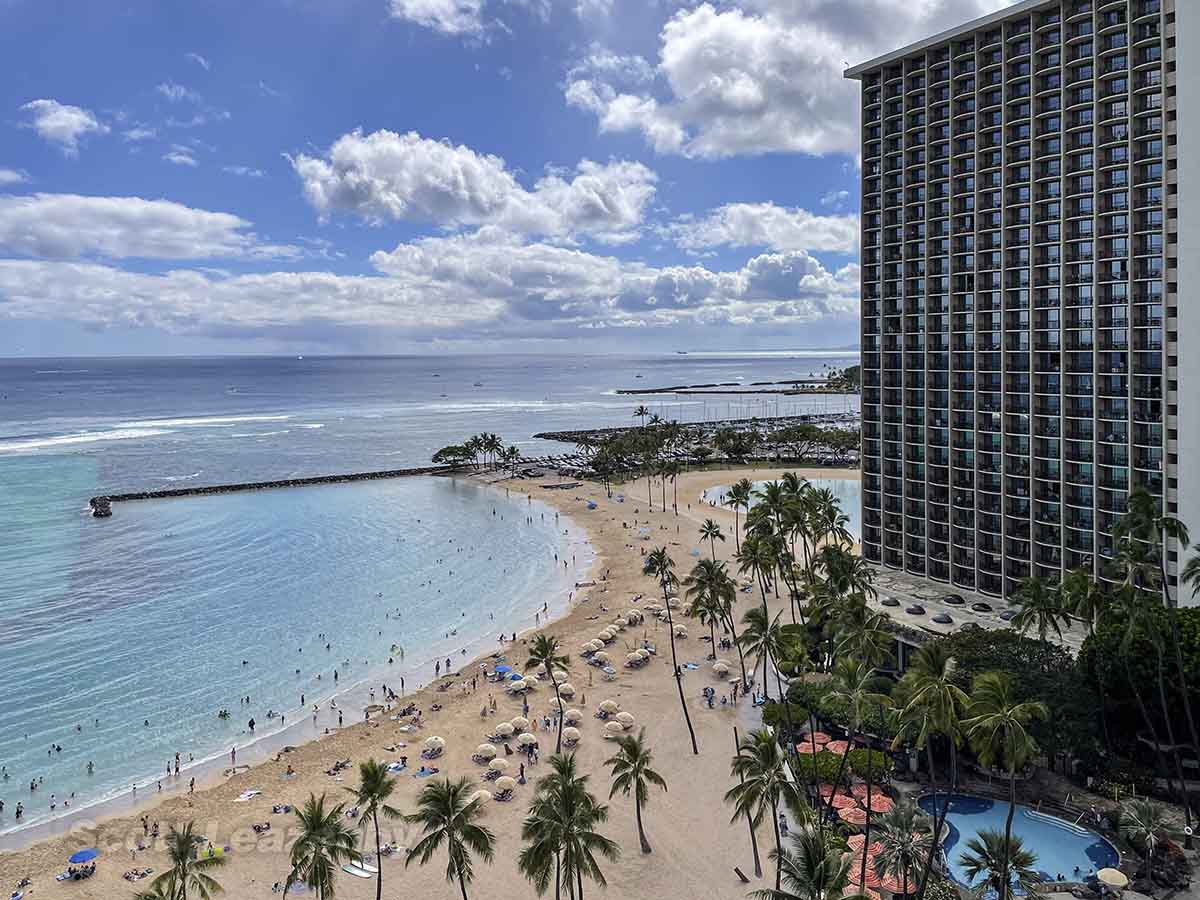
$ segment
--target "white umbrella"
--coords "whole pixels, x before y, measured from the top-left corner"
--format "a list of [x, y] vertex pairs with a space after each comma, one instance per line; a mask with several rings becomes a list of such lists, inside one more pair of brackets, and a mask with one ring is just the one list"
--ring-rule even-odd
[[517, 737], [517, 743], [521, 745], [530, 745], [538, 743], [536, 737], [530, 733], [526, 732], [521, 734]]
[[631, 663], [635, 663], [640, 662], [641, 656], [635, 651], [627, 654], [626, 658], [626, 662]]
[[515, 729], [513, 725], [507, 722], [500, 722], [495, 728], [495, 733], [502, 737], [509, 737], [513, 735], [515, 731]]
[[573, 697], [576, 692], [575, 688], [570, 682], [565, 682], [559, 685], [559, 691], [562, 697]]
[[600, 703], [598, 708], [603, 712], [611, 714], [618, 712], [621, 706], [614, 700], [610, 699]]
[[633, 725], [636, 721], [634, 716], [628, 712], [620, 712], [615, 715], [615, 720], [627, 728]]
[[713, 664], [713, 670], [719, 677], [728, 674], [729, 668], [728, 664], [723, 661], [719, 661]]
[[635, 651], [643, 660], [649, 659], [651, 655], [649, 651], [643, 648], [639, 648], [639, 649]]
[[509, 690], [518, 693], [528, 690], [530, 686], [524, 679], [520, 680], [514, 681], [509, 684]]
[[568, 673], [562, 670], [555, 670], [553, 673], [554, 681], [561, 683], [568, 679]]
[[675, 636], [679, 638], [686, 638], [688, 633], [686, 627], [682, 625], [675, 625], [674, 630]]
[[607, 736], [620, 735], [624, 730], [624, 726], [620, 723], [615, 721], [606, 722], [604, 730]]
[[1127, 876], [1119, 870], [1114, 868], [1102, 868], [1096, 873], [1098, 879], [1105, 884], [1118, 889], [1122, 889], [1128, 886], [1129, 880]]
[[511, 725], [515, 731], [519, 732], [526, 731], [529, 727], [530, 723], [528, 719], [523, 716], [513, 717], [511, 721]]
[[486, 790], [478, 790], [471, 795], [468, 802], [477, 802], [481, 805], [485, 804], [493, 799], [492, 794]]
[[610, 662], [611, 658], [608, 653], [604, 652], [598, 652], [594, 655], [594, 659], [603, 664], [607, 664]]
[[498, 791], [509, 791], [514, 790], [517, 784], [513, 778], [508, 776], [502, 776], [496, 780], [495, 785]]
[[508, 763], [506, 759], [502, 758], [494, 758], [488, 764], [488, 768], [492, 771], [503, 773], [508, 767]]
[[490, 759], [496, 756], [497, 752], [497, 748], [493, 745], [489, 743], [484, 743], [477, 746], [476, 755], [477, 755], [485, 759]]
[[424, 743], [426, 747], [430, 749], [437, 748], [444, 748], [446, 742], [441, 736], [430, 736]]
[[572, 724], [581, 721], [583, 717], [581, 711], [577, 709], [572, 708], [567, 710], [564, 716], [565, 722]]
[[524, 675], [523, 680], [529, 685], [535, 685], [541, 682], [541, 677], [536, 673], [531, 673]]
[[576, 742], [580, 739], [581, 735], [579, 729], [572, 727], [566, 727], [563, 731], [563, 737], [565, 741]]

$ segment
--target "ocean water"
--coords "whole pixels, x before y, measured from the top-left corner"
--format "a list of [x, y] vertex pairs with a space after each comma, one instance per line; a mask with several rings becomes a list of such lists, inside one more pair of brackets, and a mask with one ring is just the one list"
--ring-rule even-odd
[[[337, 725], [327, 700], [340, 693], [348, 721], [360, 717], [370, 689], [430, 681], [435, 659], [460, 661], [493, 644], [499, 632], [530, 627], [541, 604], [560, 609], [589, 560], [578, 532], [546, 510], [492, 489], [448, 479], [420, 478], [118, 504], [111, 519], [93, 520], [86, 504], [92, 494], [424, 465], [434, 449], [480, 431], [495, 432], [530, 456], [567, 448], [531, 438], [538, 431], [631, 423], [639, 402], [666, 417], [692, 421], [738, 415], [855, 410], [858, 398], [814, 397], [763, 400], [617, 397], [616, 388], [716, 381], [781, 380], [855, 362], [850, 358], [812, 356], [672, 355], [659, 358], [470, 357], [266, 359], [0, 360], [0, 762], [9, 778], [0, 781], [0, 836], [16, 832], [15, 803], [25, 804], [24, 830], [97, 800], [155, 788], [175, 752], [198, 767], [283, 728], [267, 711], [286, 714], [291, 743]], [[305, 706], [323, 704], [315, 725]]]

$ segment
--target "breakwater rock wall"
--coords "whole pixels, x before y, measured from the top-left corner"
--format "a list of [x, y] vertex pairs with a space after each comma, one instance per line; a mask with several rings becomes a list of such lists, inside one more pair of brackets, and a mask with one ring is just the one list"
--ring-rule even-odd
[[90, 498], [89, 503], [93, 517], [104, 518], [112, 515], [112, 504], [120, 502], [212, 495], [257, 490], [335, 484], [425, 475], [444, 475], [466, 470], [460, 466], [428, 466], [416, 468], [341, 474], [258, 482], [250, 482], [101, 495]]
[[[834, 427], [859, 428], [861, 418], [855, 413], [818, 413], [787, 416], [769, 416], [757, 418], [746, 418], [680, 423], [686, 428], [694, 432], [702, 439], [709, 439], [719, 430], [726, 428], [742, 430], [754, 428], [772, 431], [799, 424], [814, 424]], [[532, 437], [566, 443], [588, 443], [619, 434], [639, 431], [641, 426], [632, 425], [590, 429], [579, 429], [536, 433]]]

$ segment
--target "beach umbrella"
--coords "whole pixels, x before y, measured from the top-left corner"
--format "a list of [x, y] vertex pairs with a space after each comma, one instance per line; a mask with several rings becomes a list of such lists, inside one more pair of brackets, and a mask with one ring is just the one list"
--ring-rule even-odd
[[616, 721], [620, 723], [627, 728], [633, 725], [636, 721], [634, 716], [628, 712], [619, 712], [615, 717]]
[[868, 792], [866, 782], [856, 782], [850, 786], [850, 791], [855, 797], [865, 798]]
[[858, 803], [854, 798], [843, 793], [838, 793], [833, 796], [830, 802], [832, 807], [837, 810], [848, 809], [854, 809], [858, 807]]
[[580, 739], [581, 735], [579, 729], [572, 727], [567, 727], [563, 729], [563, 737], [565, 741], [576, 742]]
[[838, 814], [841, 819], [849, 824], [858, 825], [865, 825], [866, 821], [866, 811], [853, 805], [852, 807], [839, 809]]
[[529, 689], [529, 684], [524, 680], [518, 680], [510, 683], [509, 687], [510, 691], [520, 693]]
[[580, 645], [580, 649], [582, 653], [586, 655], [594, 651], [591, 640], [584, 642]]
[[69, 857], [68, 862], [72, 864], [80, 864], [89, 862], [95, 859], [99, 856], [99, 850], [92, 848], [85, 848], [77, 851]]
[[523, 680], [522, 674], [515, 672], [511, 672], [507, 677], [509, 681], [516, 681]]
[[526, 731], [529, 727], [530, 723], [526, 717], [522, 716], [512, 718], [511, 723], [512, 726], [515, 731], [520, 732]]
[[428, 738], [424, 743], [426, 748], [432, 749], [437, 748], [444, 748], [446, 743], [442, 737], [434, 735]]
[[469, 799], [469, 802], [474, 802], [480, 805], [485, 804], [493, 799], [492, 794], [486, 790], [478, 790], [473, 793]]
[[502, 776], [496, 780], [495, 785], [498, 791], [513, 791], [518, 783], [512, 777], [506, 776]]
[[713, 670], [716, 675], [721, 676], [727, 675], [729, 671], [729, 665], [723, 661], [719, 661], [713, 664]]
[[495, 728], [495, 733], [502, 737], [509, 737], [513, 735], [515, 731], [514, 726], [507, 722], [501, 722]]
[[886, 813], [891, 811], [894, 807], [894, 802], [891, 798], [884, 794], [873, 794], [869, 806], [870, 810], [874, 813]]
[[555, 670], [553, 673], [553, 677], [554, 681], [561, 683], [566, 681], [569, 677], [568, 673], [562, 670]]
[[817, 732], [810, 732], [802, 734], [800, 740], [807, 743], [815, 743], [819, 746], [827, 745], [831, 739], [829, 735], [819, 731]]
[[576, 689], [570, 682], [565, 682], [559, 685], [559, 691], [561, 696], [569, 698], [574, 696]]
[[499, 665], [494, 668], [495, 673], [500, 674], [506, 674], [513, 671], [511, 667], [507, 665]]
[[573, 724], [581, 721], [583, 717], [581, 711], [577, 709], [572, 708], [567, 710], [564, 716], [564, 721], [569, 724]]
[[626, 656], [626, 662], [635, 664], [641, 662], [641, 657], [638, 653], [631, 651]]
[[638, 613], [631, 612], [626, 614], [626, 621], [628, 625], [636, 625], [638, 621]]
[[611, 658], [608, 653], [602, 651], [597, 653], [593, 656], [596, 660], [603, 664], [609, 663]]
[[[851, 859], [851, 866], [849, 875], [851, 883], [855, 885], [859, 885], [862, 872], [862, 867], [863, 859], [861, 854], [854, 854]], [[867, 860], [865, 879], [865, 887], [877, 889], [882, 886], [879, 874], [876, 872], [870, 859]]]
[[1111, 887], [1118, 889], [1122, 889], [1128, 886], [1129, 880], [1127, 876], [1119, 870], [1111, 867], [1107, 867], [1099, 870], [1096, 874], [1097, 878], [1103, 883]]
[[[866, 840], [865, 835], [860, 833], [856, 833], [849, 836], [846, 840], [848, 846], [854, 853], [861, 853]], [[882, 850], [882, 844], [874, 840], [870, 845], [867, 856], [874, 857]]]
[[[800, 742], [795, 745], [796, 753], [803, 755], [814, 755], [814, 748], [810, 742]], [[819, 746], [816, 752], [820, 752], [821, 748]]]
[[604, 674], [611, 676], [615, 676], [617, 674], [615, 669], [610, 665], [605, 665], [602, 670]]
[[488, 768], [492, 771], [503, 773], [508, 767], [508, 763], [506, 759], [502, 758], [493, 758], [488, 764]]
[[639, 648], [639, 649], [635, 651], [643, 660], [649, 659], [651, 655], [647, 649], [643, 648]]
[[674, 633], [677, 638], [686, 638], [688, 634], [687, 629], [684, 625], [676, 625], [674, 628]]
[[498, 751], [496, 747], [489, 743], [484, 743], [477, 746], [476, 755], [477, 755], [485, 759], [490, 759], [496, 756]]
[[849, 742], [842, 740], [838, 740], [836, 741], [830, 741], [825, 748], [836, 755], [840, 756], [846, 753], [849, 747]]
[[517, 737], [517, 743], [520, 745], [532, 745], [537, 743], [536, 737], [531, 733], [526, 732], [521, 734]]
[[621, 734], [625, 730], [623, 725], [616, 721], [610, 721], [605, 724], [604, 730], [607, 736], [612, 736]]
[[599, 703], [598, 709], [603, 712], [609, 714], [616, 714], [620, 709], [620, 705], [615, 700], [609, 699]]
[[843, 891], [843, 897], [852, 897], [857, 898], [865, 896], [869, 900], [881, 900], [881, 896], [879, 892], [871, 889], [861, 889], [855, 884], [850, 884]]
[[831, 795], [840, 789], [831, 784], [826, 783], [822, 783], [818, 788], [819, 795], [824, 799], [828, 799]]

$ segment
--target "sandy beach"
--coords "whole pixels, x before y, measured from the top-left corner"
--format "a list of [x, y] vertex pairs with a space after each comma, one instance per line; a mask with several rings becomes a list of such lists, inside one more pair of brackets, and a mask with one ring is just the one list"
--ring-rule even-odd
[[[624, 630], [610, 650], [616, 662], [645, 638], [658, 645], [659, 655], [639, 671], [621, 667], [611, 683], [578, 656], [578, 647], [622, 611], [661, 599], [656, 583], [641, 574], [642, 551], [666, 545], [682, 578], [693, 565], [699, 524], [710, 516], [731, 532], [734, 514], [697, 501], [703, 490], [745, 477], [757, 480], [779, 477], [784, 468], [688, 472], [678, 477], [679, 512], [662, 511], [646, 512], [645, 482], [624, 485], [625, 503], [610, 500], [601, 484], [585, 483], [566, 490], [547, 490], [558, 478], [497, 483], [516, 497], [524, 493], [565, 513], [586, 532], [596, 557], [592, 570], [595, 585], [580, 587], [566, 616], [541, 627], [559, 638], [572, 658], [569, 677], [579, 693], [571, 705], [584, 712], [577, 758], [598, 797], [608, 796], [609, 776], [603, 762], [615, 749], [593, 715], [599, 702], [613, 698], [643, 726], [670, 793], [652, 795], [644, 820], [654, 852], [645, 857], [638, 848], [632, 800], [614, 796], [604, 833], [622, 846], [621, 860], [604, 866], [611, 897], [744, 895], [748, 889], [768, 886], [769, 879], [755, 880], [745, 821], [730, 824], [730, 808], [724, 804], [735, 729], [757, 725], [748, 701], [709, 710], [700, 693], [705, 686], [728, 690], [705, 660], [710, 648], [693, 622], [690, 637], [677, 643], [681, 661], [700, 665], [685, 672], [684, 685], [701, 752], [692, 756], [670, 669], [666, 627], [654, 621]], [[129, 815], [78, 824], [71, 834], [0, 856], [0, 896], [7, 896], [22, 876], [33, 879], [29, 897], [119, 898], [129, 896], [149, 882], [128, 883], [121, 874], [136, 867], [162, 872], [166, 858], [157, 842], [143, 838], [142, 814], [165, 833], [169, 825], [194, 820], [198, 832], [231, 850], [217, 875], [228, 897], [270, 897], [272, 884], [287, 878], [287, 852], [295, 835], [293, 815], [272, 815], [273, 804], [299, 805], [312, 793], [341, 802], [357, 782], [356, 764], [369, 758], [394, 762], [407, 755], [411, 771], [399, 775], [394, 805], [409, 812], [424, 781], [409, 774], [420, 762], [421, 743], [432, 734], [444, 737], [448, 749], [436, 763], [442, 776], [481, 778], [484, 771], [470, 756], [493, 726], [522, 713], [522, 701], [483, 681], [476, 691], [462, 695], [456, 684], [477, 674], [487, 655], [464, 664], [453, 688], [440, 693], [434, 685], [408, 696], [424, 713], [424, 726], [410, 734], [384, 712], [227, 778], [221, 777], [188, 796], [174, 796]], [[498, 836], [495, 863], [476, 866], [476, 896], [533, 896], [533, 890], [516, 869], [520, 824], [554, 741], [553, 733], [537, 730], [543, 762], [527, 771], [532, 783], [518, 787], [511, 803], [489, 803], [483, 822]], [[400, 853], [384, 861], [384, 895], [458, 896], [457, 887], [444, 881], [445, 858], [406, 868]], [[101, 850], [96, 876], [81, 882], [55, 882], [69, 855], [83, 846]], [[339, 876], [338, 897], [373, 898], [375, 880]], [[529, 696], [530, 718], [548, 713], [554, 692], [544, 684]], [[505, 650], [505, 663], [521, 670], [526, 658], [527, 632]], [[415, 829], [395, 822], [384, 838], [409, 847], [417, 840]], [[858, 471], [787, 468], [812, 478], [859, 478]], [[354, 764], [339, 777], [325, 774], [336, 759]], [[734, 551], [732, 534], [716, 551], [727, 559]], [[480, 717], [491, 695], [497, 703], [496, 714]], [[734, 866], [751, 876], [750, 888], [739, 883]], [[269, 821], [272, 829], [257, 836], [251, 826]], [[251, 789], [262, 792], [245, 803], [234, 799]], [[765, 827], [759, 844], [769, 846]], [[751, 595], [739, 594], [742, 607]], [[141, 839], [149, 848], [135, 851]]]

